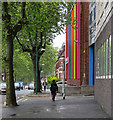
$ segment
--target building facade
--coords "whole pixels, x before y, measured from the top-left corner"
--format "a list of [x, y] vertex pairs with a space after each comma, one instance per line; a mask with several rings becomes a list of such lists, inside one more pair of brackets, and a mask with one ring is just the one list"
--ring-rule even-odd
[[113, 46], [113, 26], [113, 2], [107, 1], [109, 2], [105, 2], [106, 1], [102, 2], [96, 2], [96, 31], [95, 48], [95, 68], [94, 66], [95, 72], [94, 78], [95, 80], [95, 98], [102, 107], [103, 105], [103, 109], [113, 118]]
[[65, 43], [63, 43], [61, 49], [60, 49], [58, 54], [58, 58], [56, 62], [56, 66], [55, 73], [56, 75], [59, 79], [61, 82], [63, 75], [64, 77], [64, 69], [65, 55]]
[[[89, 56], [89, 39], [88, 35], [89, 31], [89, 3], [87, 2], [81, 2], [77, 1], [72, 7], [69, 13], [71, 15], [72, 19], [72, 24], [74, 25], [68, 25], [66, 28], [66, 38], [65, 55], [65, 79], [67, 80], [67, 84], [71, 86], [75, 86], [88, 85], [89, 81], [88, 82], [89, 78]], [[77, 21], [76, 24], [73, 24], [73, 21]], [[76, 29], [74, 28], [76, 25]]]

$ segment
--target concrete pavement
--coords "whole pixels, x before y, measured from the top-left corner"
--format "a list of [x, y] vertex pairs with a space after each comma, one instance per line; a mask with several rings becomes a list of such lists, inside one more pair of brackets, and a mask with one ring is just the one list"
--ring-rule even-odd
[[60, 94], [56, 96], [56, 100], [53, 102], [51, 99], [50, 93], [48, 90], [46, 93], [44, 92], [41, 94], [36, 95], [32, 94], [23, 98], [18, 101], [19, 106], [17, 107], [9, 108], [3, 107], [2, 110], [2, 118], [100, 118], [104, 119], [105, 118], [109, 118], [109, 117], [101, 108], [96, 102], [94, 99], [94, 96], [84, 96], [80, 95], [74, 96], [66, 96], [66, 97], [65, 101]]

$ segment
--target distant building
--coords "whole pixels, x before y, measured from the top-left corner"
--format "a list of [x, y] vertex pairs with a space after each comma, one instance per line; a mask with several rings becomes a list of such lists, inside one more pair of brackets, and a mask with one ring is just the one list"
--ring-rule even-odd
[[57, 77], [58, 77], [60, 81], [64, 78], [64, 69], [65, 55], [65, 43], [63, 43], [61, 48], [60, 49], [58, 53], [58, 58], [56, 62], [56, 66], [55, 73]]

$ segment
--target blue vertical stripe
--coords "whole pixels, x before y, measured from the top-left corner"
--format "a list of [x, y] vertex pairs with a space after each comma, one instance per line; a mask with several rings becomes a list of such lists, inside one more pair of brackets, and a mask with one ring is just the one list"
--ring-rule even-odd
[[94, 48], [95, 47], [91, 46], [89, 48], [89, 85], [93, 85], [93, 79], [94, 79], [93, 75], [94, 71], [93, 72], [94, 67], [93, 69], [94, 65], [93, 62], [94, 64], [93, 55]]

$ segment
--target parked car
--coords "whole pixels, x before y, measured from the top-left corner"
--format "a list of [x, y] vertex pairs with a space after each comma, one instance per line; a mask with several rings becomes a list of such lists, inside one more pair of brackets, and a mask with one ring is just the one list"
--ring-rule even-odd
[[[58, 87], [59, 87], [63, 85], [63, 82], [61, 81], [57, 82], [56, 83]], [[67, 82], [65, 80], [65, 86], [67, 86]]]
[[15, 85], [15, 90], [19, 90], [20, 92], [20, 87], [19, 83], [16, 82], [14, 85]]
[[6, 83], [1, 83], [0, 86], [0, 94], [6, 94]]
[[32, 83], [28, 85], [28, 90], [33, 90], [34, 86], [34, 83]]

